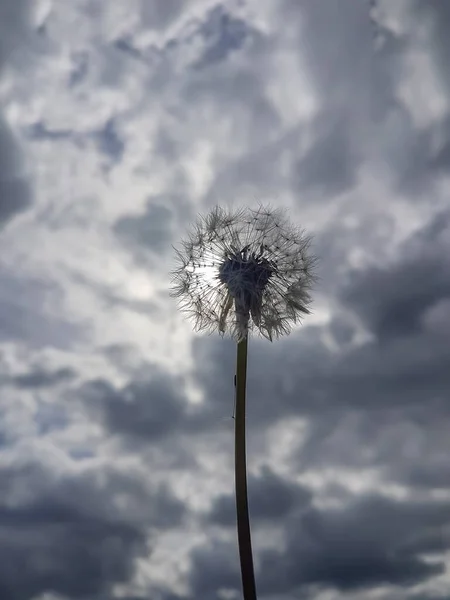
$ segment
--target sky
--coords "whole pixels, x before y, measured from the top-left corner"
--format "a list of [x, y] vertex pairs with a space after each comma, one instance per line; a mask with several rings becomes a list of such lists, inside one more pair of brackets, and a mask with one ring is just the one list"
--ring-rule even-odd
[[450, 150], [450, 3], [437, 0], [114, 0], [0, 0], [0, 598], [7, 600], [233, 600], [242, 598], [234, 504], [233, 426], [235, 343], [230, 339], [194, 332], [169, 293], [175, 246], [185, 236], [189, 223], [215, 206], [236, 207], [267, 203], [287, 209], [290, 220], [313, 236], [312, 249], [319, 259], [311, 313], [290, 335], [273, 342], [254, 336], [249, 343], [247, 442], [250, 515], [258, 596], [262, 600], [447, 600], [450, 596]]

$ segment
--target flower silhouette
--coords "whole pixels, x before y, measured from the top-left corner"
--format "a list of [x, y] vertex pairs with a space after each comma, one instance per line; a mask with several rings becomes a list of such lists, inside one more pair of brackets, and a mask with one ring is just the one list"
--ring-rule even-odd
[[196, 330], [218, 331], [222, 334], [228, 333], [238, 342], [245, 338], [250, 330], [257, 329], [262, 335], [270, 340], [290, 332], [292, 325], [300, 321], [302, 316], [311, 313], [307, 306], [311, 303], [310, 290], [315, 279], [314, 268], [317, 259], [308, 253], [311, 240], [303, 231], [288, 223], [283, 210], [262, 206], [257, 209], [246, 208], [235, 210], [216, 207], [207, 215], [198, 219], [179, 249], [175, 248], [178, 265], [172, 272], [171, 296], [179, 298], [180, 309], [193, 319]]
[[246, 384], [248, 341], [248, 332], [255, 328], [272, 342], [274, 337], [289, 333], [292, 325], [309, 313], [310, 289], [316, 278], [314, 274], [315, 257], [308, 253], [311, 239], [288, 222], [282, 209], [261, 206], [257, 209], [246, 208], [232, 211], [217, 207], [204, 217], [199, 217], [180, 249], [175, 248], [178, 264], [172, 275], [171, 295], [179, 299], [181, 309], [194, 319], [196, 329], [230, 333], [237, 343], [235, 386], [235, 482], [238, 540], [244, 600], [257, 600], [253, 562], [247, 493], [245, 424], [246, 416]]

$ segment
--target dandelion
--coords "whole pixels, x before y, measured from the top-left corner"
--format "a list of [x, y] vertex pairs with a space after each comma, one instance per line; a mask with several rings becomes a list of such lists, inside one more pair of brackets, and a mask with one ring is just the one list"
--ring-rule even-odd
[[283, 210], [262, 206], [257, 209], [246, 208], [233, 211], [217, 207], [204, 217], [200, 217], [179, 249], [175, 248], [178, 265], [172, 273], [171, 295], [179, 300], [180, 309], [193, 319], [195, 329], [230, 335], [237, 343], [237, 359], [235, 383], [235, 478], [238, 537], [244, 600], [256, 600], [256, 595], [248, 511], [245, 438], [245, 401], [248, 341], [249, 332], [255, 331], [270, 340], [290, 333], [292, 327], [311, 311], [308, 307], [311, 301], [310, 291], [315, 280], [314, 268], [317, 259], [309, 253], [311, 238], [288, 221]]
[[182, 250], [176, 250], [180, 265], [173, 273], [172, 296], [180, 298], [180, 309], [193, 318], [196, 329], [229, 333], [238, 342], [243, 340], [251, 329], [255, 329], [271, 341], [276, 337], [289, 333], [292, 325], [300, 321], [303, 316], [310, 313], [308, 306], [310, 299], [309, 291], [314, 280], [313, 271], [315, 260], [308, 253], [310, 238], [289, 224], [282, 210], [263, 207], [255, 210], [247, 209], [231, 212], [217, 206], [205, 217], [198, 220], [186, 241], [182, 242]]

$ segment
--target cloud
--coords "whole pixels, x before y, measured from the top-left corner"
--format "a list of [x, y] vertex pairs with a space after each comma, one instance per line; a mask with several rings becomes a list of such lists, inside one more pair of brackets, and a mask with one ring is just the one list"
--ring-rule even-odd
[[[2, 470], [0, 481], [2, 492], [2, 505], [0, 509], [0, 553], [2, 557], [0, 571], [0, 589], [5, 598], [27, 600], [49, 591], [70, 597], [87, 597], [110, 593], [113, 585], [128, 580], [133, 574], [135, 557], [146, 556], [151, 552], [146, 535], [146, 527], [161, 528], [173, 526], [182, 518], [184, 508], [163, 489], [148, 492], [137, 477], [113, 469], [76, 471], [71, 474], [62, 473], [58, 476], [47, 467], [34, 461], [21, 464], [12, 464]], [[17, 567], [22, 564], [28, 565], [25, 571]]]
[[28, 180], [23, 173], [22, 157], [16, 141], [10, 129], [0, 114], [0, 226], [6, 223], [17, 214], [28, 208], [31, 202], [31, 193]]
[[0, 9], [1, 36], [0, 57], [0, 70], [11, 59], [12, 55], [21, 42], [21, 38], [27, 37], [30, 31], [29, 27], [31, 23], [31, 3], [27, 0], [19, 0], [16, 2], [12, 0], [5, 0]]
[[229, 544], [218, 541], [208, 544], [207, 547], [195, 549], [191, 554], [191, 558], [193, 565], [192, 569], [189, 575], [189, 587], [192, 593], [191, 597], [198, 597], [198, 595], [207, 600], [212, 600], [217, 594], [226, 590], [236, 593], [239, 585], [239, 575], [237, 559]]
[[137, 216], [129, 216], [121, 217], [116, 223], [114, 227], [117, 234], [125, 241], [134, 246], [135, 250], [146, 248], [157, 254], [166, 251], [172, 238], [172, 214], [170, 209], [163, 205], [164, 199], [159, 200], [152, 198], [148, 200], [145, 213]]
[[107, 381], [94, 381], [85, 385], [84, 393], [87, 405], [90, 410], [98, 411], [105, 422], [108, 431], [135, 439], [143, 438], [151, 442], [156, 443], [178, 429], [182, 420], [186, 418], [186, 402], [182, 389], [182, 381], [169, 380], [164, 373], [156, 373], [143, 382], [133, 381], [123, 388], [119, 390], [114, 389]]
[[26, 389], [37, 389], [48, 388], [59, 384], [63, 384], [75, 377], [76, 373], [73, 369], [67, 367], [63, 367], [53, 371], [49, 371], [45, 369], [38, 368], [26, 373], [14, 376], [10, 381], [19, 388]]
[[19, 276], [0, 267], [0, 280], [2, 284], [0, 294], [0, 339], [26, 340], [30, 346], [39, 347], [51, 346], [62, 348], [66, 348], [75, 343], [82, 336], [80, 329], [73, 323], [63, 318], [48, 308], [53, 302], [49, 299], [60, 298], [63, 294], [60, 286], [51, 281], [42, 280], [36, 277]]
[[447, 258], [450, 240], [450, 215], [447, 210], [437, 214], [403, 245], [395, 264], [388, 267], [378, 266], [366, 269], [361, 273], [351, 274], [342, 291], [343, 302], [362, 316], [365, 325], [378, 339], [383, 339], [387, 336], [396, 337], [419, 332], [423, 327], [422, 322], [426, 312], [443, 300], [450, 298], [450, 264]]
[[[445, 565], [435, 556], [448, 547], [449, 508], [446, 502], [431, 502], [398, 501], [374, 494], [352, 498], [339, 508], [305, 508], [300, 505], [297, 510], [277, 522], [285, 534], [285, 541], [275, 547], [258, 550], [256, 554], [256, 574], [259, 590], [268, 597], [289, 597], [300, 593], [302, 598], [313, 597], [330, 588], [348, 595], [353, 591], [361, 593], [376, 586], [392, 585], [392, 594], [398, 585], [405, 590], [442, 573]], [[203, 595], [208, 598], [225, 589], [239, 593], [239, 574], [236, 557], [232, 553], [233, 544], [216, 541], [197, 549], [192, 555], [193, 565], [190, 581], [191, 598]]]
[[422, 554], [441, 548], [441, 528], [448, 525], [448, 505], [444, 503], [420, 503], [396, 501], [374, 496], [367, 496], [352, 502], [343, 509], [323, 511], [313, 509], [308, 513], [289, 525], [286, 547], [281, 551], [265, 551], [262, 556], [260, 571], [261, 584], [268, 593], [289, 593], [302, 584], [312, 584], [345, 590], [358, 589], [384, 584], [400, 584], [407, 587], [443, 572], [444, 566], [442, 562], [436, 561], [429, 562], [422, 559]]
[[[294, 170], [294, 179], [293, 184], [301, 191], [310, 188], [320, 188], [324, 193], [337, 194], [355, 185], [355, 179], [358, 168], [358, 161], [353, 155], [351, 140], [349, 136], [350, 128], [344, 117], [335, 123], [327, 123], [327, 118], [320, 116], [319, 121], [317, 138], [314, 145], [304, 157], [298, 161], [298, 166]], [[320, 129], [324, 133], [319, 133]]]
[[431, 600], [448, 595], [448, 425], [449, 267], [448, 156], [450, 115], [445, 3], [335, 0], [265, 2], [198, 0], [38, 3], [2, 1], [0, 11], [0, 257], [0, 348], [2, 379], [0, 468], [0, 596], [31, 600], [51, 594], [87, 600], [154, 598], [160, 600], [233, 598], [241, 594], [233, 492], [233, 420], [235, 345], [229, 340], [193, 334], [167, 293], [173, 249], [196, 214], [216, 204], [234, 206], [265, 201], [288, 208], [292, 219], [313, 234], [320, 272], [311, 316], [292, 335], [273, 344], [250, 339], [247, 427], [250, 507], [259, 595], [270, 600], [305, 598]]
[[224, 7], [219, 5], [210, 10], [200, 28], [200, 34], [203, 38], [204, 42], [204, 52], [202, 57], [197, 63], [196, 68], [202, 68], [202, 66], [206, 66], [210, 67], [215, 64], [227, 59], [230, 53], [242, 48], [250, 32], [246, 22], [232, 15], [225, 10]]
[[[25, 169], [24, 158], [16, 136], [4, 115], [0, 112], [0, 228], [9, 221], [17, 214], [27, 209], [31, 203], [32, 197], [32, 190]], [[0, 8], [0, 76], [10, 60], [15, 60], [15, 50], [30, 39], [30, 3], [26, 0], [20, 0], [16, 2], [5, 0]]]
[[[308, 505], [311, 499], [312, 495], [308, 489], [285, 480], [266, 466], [258, 475], [251, 475], [248, 479], [248, 491], [252, 517], [252, 521], [256, 523], [265, 522], [275, 522], [288, 517], [291, 512]], [[208, 517], [212, 522], [224, 526], [236, 526], [236, 509], [234, 495], [224, 495], [220, 496], [215, 500]]]

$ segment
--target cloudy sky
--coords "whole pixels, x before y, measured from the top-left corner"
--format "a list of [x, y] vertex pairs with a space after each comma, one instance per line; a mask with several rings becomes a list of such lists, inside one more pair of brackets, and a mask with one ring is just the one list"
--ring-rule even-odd
[[445, 600], [450, 596], [450, 96], [450, 3], [438, 0], [254, 0], [0, 0], [0, 598], [7, 600], [233, 600], [241, 598], [234, 506], [233, 445], [233, 384], [235, 348], [233, 341], [194, 333], [168, 294], [174, 249], [190, 221], [215, 205], [238, 206], [267, 202], [287, 208], [291, 219], [314, 236], [313, 248], [320, 260], [311, 316], [289, 336], [275, 342], [251, 338], [248, 383], [248, 447], [249, 497], [258, 593], [263, 600]]

